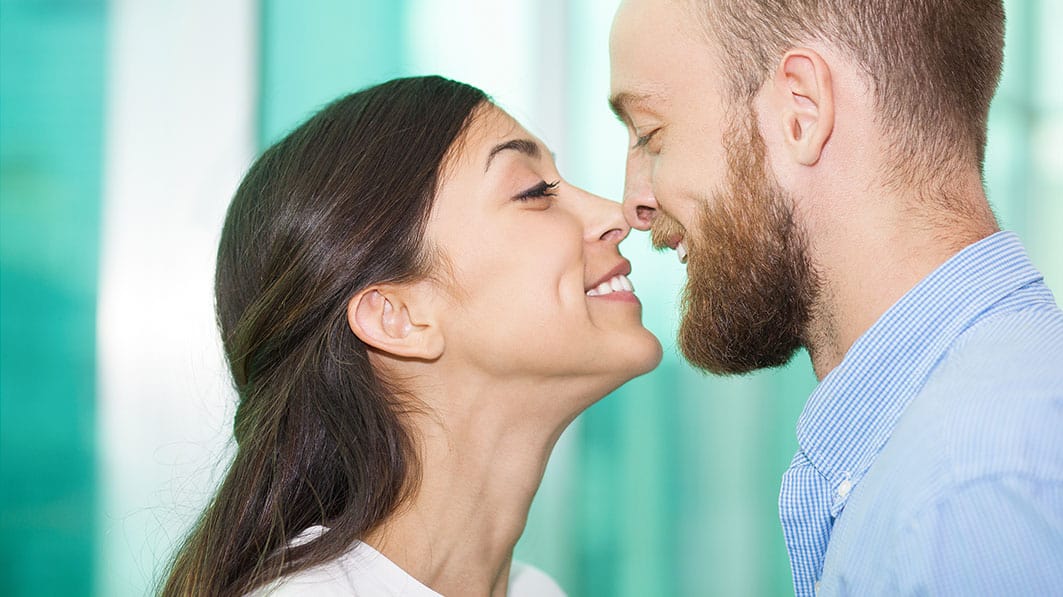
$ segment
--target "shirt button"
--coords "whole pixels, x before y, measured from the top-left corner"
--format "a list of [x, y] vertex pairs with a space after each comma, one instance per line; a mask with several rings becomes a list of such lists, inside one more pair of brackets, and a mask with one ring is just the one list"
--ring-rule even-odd
[[852, 483], [848, 480], [843, 480], [839, 485], [837, 489], [838, 496], [842, 498], [846, 498], [850, 492], [852, 488]]
[[820, 587], [820, 581], [816, 581], [814, 584], [814, 593], [818, 595], [818, 594]]

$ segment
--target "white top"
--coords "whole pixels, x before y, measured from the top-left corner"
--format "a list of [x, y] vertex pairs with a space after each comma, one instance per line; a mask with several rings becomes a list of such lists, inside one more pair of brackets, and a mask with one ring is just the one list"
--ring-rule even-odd
[[[247, 597], [335, 597], [356, 595], [360, 597], [442, 597], [438, 593], [420, 582], [368, 544], [357, 542], [352, 548], [339, 557], [327, 563], [289, 575], [250, 593]], [[540, 570], [531, 566], [514, 562], [509, 576], [508, 597], [565, 597], [565, 593], [554, 580]], [[316, 526], [307, 529], [292, 541], [294, 545], [305, 543], [327, 531], [326, 527]]]

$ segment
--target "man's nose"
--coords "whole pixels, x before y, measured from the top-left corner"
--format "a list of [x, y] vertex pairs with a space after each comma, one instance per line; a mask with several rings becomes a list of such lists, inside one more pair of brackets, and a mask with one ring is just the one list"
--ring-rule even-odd
[[649, 229], [659, 207], [654, 195], [650, 178], [647, 174], [645, 165], [641, 164], [637, 158], [629, 157], [627, 162], [623, 200], [623, 210], [624, 216], [631, 228], [644, 231]]

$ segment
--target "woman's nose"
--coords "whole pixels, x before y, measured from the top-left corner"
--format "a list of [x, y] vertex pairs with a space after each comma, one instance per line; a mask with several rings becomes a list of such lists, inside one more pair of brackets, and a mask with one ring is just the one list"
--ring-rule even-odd
[[645, 172], [645, 167], [641, 164], [637, 156], [629, 156], [627, 161], [623, 201], [623, 215], [631, 228], [644, 231], [649, 229], [658, 209], [658, 205], [653, 192], [650, 178]]
[[587, 209], [585, 220], [586, 240], [591, 241], [603, 241], [618, 244], [630, 233], [630, 227], [625, 220], [621, 206], [617, 202], [580, 190], [585, 197], [580, 201]]

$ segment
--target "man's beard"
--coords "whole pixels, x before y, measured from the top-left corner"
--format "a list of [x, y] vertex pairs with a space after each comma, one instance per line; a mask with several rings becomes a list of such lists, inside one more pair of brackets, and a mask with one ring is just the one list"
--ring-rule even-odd
[[[681, 320], [678, 339], [681, 352], [693, 365], [716, 374], [739, 374], [787, 363], [806, 340], [809, 318], [820, 287], [808, 254], [805, 238], [794, 221], [794, 201], [767, 171], [764, 144], [751, 109], [745, 118], [732, 118], [734, 125], [724, 137], [728, 158], [728, 173], [724, 188], [702, 201], [697, 220], [698, 229], [687, 231], [684, 242], [688, 252], [688, 281], [681, 301]], [[653, 241], [657, 247], [684, 231], [677, 221], [659, 212], [653, 221]]]

